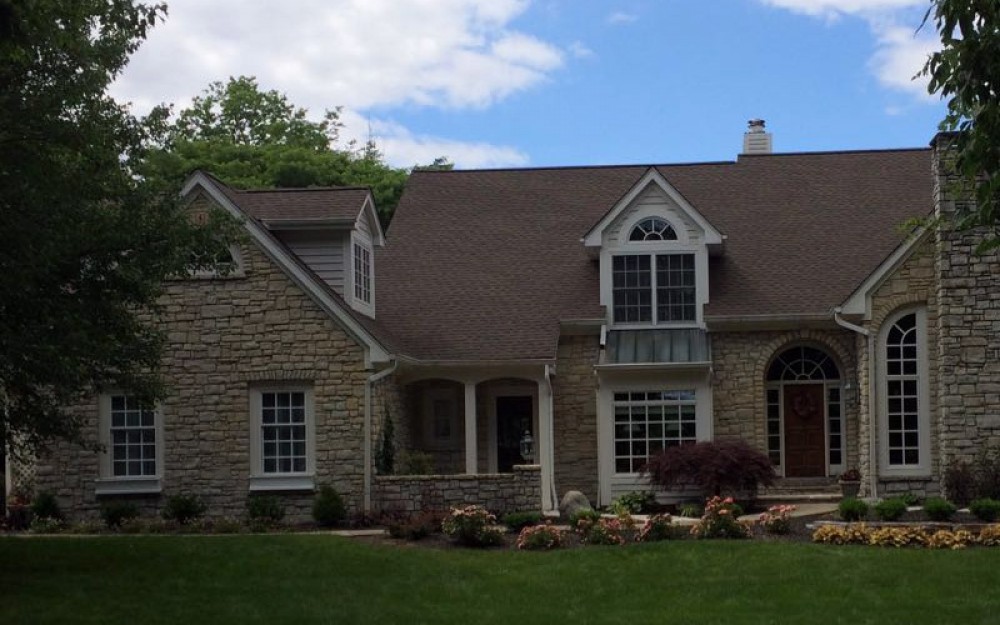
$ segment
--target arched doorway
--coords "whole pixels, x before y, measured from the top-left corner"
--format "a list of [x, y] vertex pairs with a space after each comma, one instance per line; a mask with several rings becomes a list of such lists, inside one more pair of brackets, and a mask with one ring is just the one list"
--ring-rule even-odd
[[822, 349], [805, 344], [785, 349], [774, 358], [767, 370], [767, 418], [768, 452], [772, 461], [786, 477], [823, 477], [842, 469], [843, 457], [843, 432], [841, 380], [839, 368], [831, 356]]

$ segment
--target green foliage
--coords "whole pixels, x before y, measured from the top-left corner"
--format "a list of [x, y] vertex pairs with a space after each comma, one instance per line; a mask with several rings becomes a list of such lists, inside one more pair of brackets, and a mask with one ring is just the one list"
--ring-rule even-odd
[[63, 521], [57, 518], [36, 516], [31, 520], [30, 527], [30, 532], [37, 534], [52, 534], [62, 532], [65, 528]]
[[966, 504], [974, 498], [977, 490], [975, 475], [970, 464], [961, 460], [954, 460], [945, 468], [944, 481], [944, 490], [947, 498], [960, 504]]
[[678, 511], [679, 516], [690, 518], [697, 518], [701, 516], [703, 512], [703, 508], [701, 505], [693, 503], [689, 503], [687, 504], [681, 505]]
[[581, 509], [571, 514], [568, 519], [568, 525], [573, 529], [577, 529], [582, 522], [596, 522], [602, 517], [598, 512], [592, 509]]
[[921, 497], [913, 493], [908, 492], [900, 496], [900, 499], [905, 502], [907, 506], [915, 506], [919, 505], [922, 500]]
[[0, 234], [0, 431], [17, 431], [15, 455], [26, 455], [57, 439], [77, 439], [85, 413], [69, 414], [62, 408], [104, 388], [120, 388], [148, 400], [163, 394], [157, 372], [163, 337], [146, 322], [163, 290], [164, 278], [187, 272], [194, 257], [232, 235], [229, 229], [193, 225], [173, 194], [157, 182], [136, 176], [136, 164], [142, 161], [163, 120], [156, 115], [139, 121], [106, 93], [150, 28], [165, 15], [165, 6], [91, 0], [5, 0], [0, 6]]
[[107, 527], [113, 529], [118, 529], [126, 522], [136, 519], [140, 513], [135, 503], [123, 500], [109, 500], [102, 502], [100, 509], [100, 515]]
[[715, 496], [706, 501], [704, 512], [700, 520], [691, 530], [692, 536], [702, 539], [741, 539], [750, 537], [750, 526], [740, 521], [739, 517], [743, 514], [743, 509], [730, 498]]
[[668, 514], [652, 515], [645, 521], [636, 538], [637, 542], [657, 542], [677, 538], [688, 532], [687, 528], [673, 524], [672, 517]]
[[347, 514], [343, 500], [337, 491], [329, 485], [321, 487], [315, 498], [312, 512], [314, 520], [320, 525], [324, 527], [331, 527], [343, 522]]
[[562, 532], [558, 529], [550, 524], [522, 527], [516, 542], [517, 549], [534, 551], [543, 550], [551, 550], [560, 547], [562, 543]]
[[883, 521], [895, 521], [901, 518], [907, 512], [907, 503], [900, 498], [892, 498], [883, 500], [876, 504], [875, 509], [876, 516]]
[[519, 532], [526, 527], [540, 524], [544, 520], [544, 516], [539, 512], [527, 511], [521, 512], [512, 512], [507, 514], [502, 517], [501, 521], [511, 532]]
[[247, 499], [247, 517], [252, 529], [256, 531], [272, 527], [278, 524], [284, 519], [285, 513], [284, 507], [277, 497], [269, 496], [252, 496]]
[[41, 519], [46, 519], [60, 522], [64, 520], [64, 516], [61, 510], [57, 500], [53, 494], [45, 491], [39, 493], [34, 499], [31, 506], [32, 513], [36, 520]]
[[589, 545], [619, 546], [625, 544], [624, 527], [619, 519], [598, 518], [597, 520], [585, 519], [580, 519], [575, 529], [580, 538], [581, 543]]
[[649, 510], [651, 506], [655, 503], [655, 498], [652, 492], [646, 491], [634, 491], [622, 495], [613, 501], [611, 505], [611, 512], [617, 515], [624, 514], [639, 514]]
[[955, 506], [943, 498], [937, 497], [930, 497], [924, 503], [923, 508], [926, 515], [932, 520], [941, 522], [950, 520], [957, 510]]
[[392, 475], [395, 469], [395, 442], [394, 423], [391, 413], [387, 410], [383, 427], [375, 454], [375, 463], [377, 471], [381, 475]]
[[442, 528], [445, 534], [453, 538], [456, 542], [465, 546], [476, 547], [485, 547], [503, 544], [503, 534], [501, 530], [495, 527], [496, 517], [481, 506], [470, 505], [462, 508], [454, 508], [442, 523]]
[[942, 50], [931, 54], [921, 73], [929, 77], [928, 91], [947, 99], [947, 113], [940, 128], [955, 133], [949, 138], [955, 151], [954, 166], [975, 204], [957, 202], [955, 224], [959, 229], [987, 226], [979, 247], [983, 251], [997, 247], [1000, 243], [995, 227], [1000, 223], [1000, 102], [996, 87], [1000, 82], [1000, 2], [969, 2], [961, 0], [932, 0], [932, 5], [924, 19], [924, 25], [932, 19], [942, 41]]
[[1000, 515], [1000, 501], [993, 499], [987, 498], [985, 499], [978, 499], [972, 502], [969, 507], [970, 512], [978, 519], [984, 522], [993, 523]]
[[443, 514], [431, 511], [423, 511], [411, 514], [402, 514], [390, 515], [385, 522], [389, 535], [395, 538], [413, 541], [417, 541], [441, 530]]
[[867, 516], [870, 507], [862, 500], [853, 497], [849, 497], [842, 500], [838, 506], [838, 512], [841, 519], [848, 522], [864, 520]]
[[175, 495], [168, 498], [162, 512], [163, 519], [170, 521], [174, 521], [182, 525], [186, 524], [201, 517], [205, 512], [207, 508], [200, 498], [195, 495]]
[[416, 450], [404, 450], [400, 455], [399, 462], [401, 475], [429, 475], [434, 473], [434, 460], [432, 454]]
[[[208, 171], [224, 182], [237, 188], [301, 187], [316, 186], [366, 186], [371, 188], [383, 226], [388, 225], [408, 176], [407, 170], [388, 166], [374, 144], [340, 146], [340, 109], [326, 110], [319, 122], [307, 119], [307, 110], [291, 104], [285, 95], [273, 90], [262, 90], [253, 76], [230, 77], [226, 83], [214, 82], [166, 127], [167, 136], [161, 148], [151, 153], [142, 167], [143, 173], [178, 188], [190, 173], [199, 169]], [[439, 159], [432, 168], [446, 168], [448, 161]], [[158, 115], [168, 117], [167, 110], [159, 110]]]

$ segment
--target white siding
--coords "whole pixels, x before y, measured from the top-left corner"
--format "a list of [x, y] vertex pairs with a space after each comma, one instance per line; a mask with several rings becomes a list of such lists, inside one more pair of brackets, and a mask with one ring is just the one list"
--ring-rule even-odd
[[356, 222], [356, 230], [369, 240], [373, 240], [373, 234], [369, 222], [367, 211], [362, 211]]
[[[704, 234], [699, 226], [692, 220], [655, 184], [650, 184], [626, 210], [622, 211], [604, 232], [604, 240], [605, 246], [613, 246], [627, 243], [628, 232], [620, 232], [624, 226], [633, 222], [638, 215], [655, 215], [664, 217], [678, 230], [678, 234], [682, 239], [686, 237], [690, 244], [703, 242]], [[619, 235], [625, 238], [619, 241]]]
[[345, 261], [345, 249], [349, 234], [345, 232], [299, 231], [285, 231], [274, 233], [289, 249], [313, 271], [339, 294], [344, 295], [345, 271], [349, 265]]

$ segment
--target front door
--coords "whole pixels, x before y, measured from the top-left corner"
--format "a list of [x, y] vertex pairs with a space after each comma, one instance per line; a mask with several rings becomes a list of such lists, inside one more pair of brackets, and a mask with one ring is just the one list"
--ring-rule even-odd
[[824, 384], [787, 384], [784, 388], [785, 477], [822, 477], [826, 475], [824, 411]]
[[496, 398], [497, 440], [497, 470], [501, 473], [511, 472], [515, 464], [523, 464], [527, 461], [520, 456], [520, 442], [526, 431], [532, 432], [533, 401], [531, 396], [510, 396]]

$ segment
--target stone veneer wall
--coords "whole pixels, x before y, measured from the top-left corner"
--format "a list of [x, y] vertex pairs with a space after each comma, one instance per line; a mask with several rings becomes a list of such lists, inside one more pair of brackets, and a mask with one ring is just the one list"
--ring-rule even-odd
[[[923, 496], [936, 495], [939, 491], [937, 481], [932, 476], [939, 475], [939, 437], [937, 379], [937, 326], [938, 322], [937, 281], [935, 269], [935, 243], [932, 237], [918, 246], [913, 253], [871, 296], [872, 318], [863, 325], [871, 332], [877, 348], [878, 335], [885, 321], [900, 309], [916, 305], [925, 305], [927, 314], [927, 352], [929, 371], [928, 384], [931, 421], [931, 472], [925, 478], [879, 478], [878, 496], [911, 492]], [[867, 477], [871, 475], [871, 442], [869, 426], [873, 412], [868, 405], [870, 373], [866, 340], [861, 338], [858, 343], [858, 359], [860, 370], [859, 441], [860, 459], [858, 466], [864, 478], [861, 495], [868, 496], [870, 487]], [[876, 431], [876, 449], [879, 444], [878, 435]]]
[[597, 501], [599, 475], [598, 470], [596, 395], [598, 382], [593, 367], [598, 362], [599, 348], [599, 336], [562, 336], [558, 345], [556, 373], [552, 380], [553, 392], [554, 464], [554, 481], [559, 499], [570, 490], [582, 491], [593, 503]]
[[[943, 227], [939, 232], [936, 251], [936, 267], [939, 278], [936, 296], [940, 313], [937, 326], [938, 338], [937, 373], [940, 390], [940, 463], [942, 467], [954, 460], [971, 460], [987, 445], [1000, 445], [1000, 254], [995, 250], [981, 255], [974, 252], [983, 232], [961, 233]], [[953, 185], [956, 181], [946, 148], [936, 141], [934, 163], [936, 211], [946, 217], [954, 212], [956, 200], [961, 197]]]
[[442, 511], [454, 506], [478, 504], [497, 514], [518, 511], [536, 511], [541, 509], [541, 485], [540, 468], [536, 465], [516, 465], [510, 474], [398, 476], [376, 476], [374, 486], [374, 498], [377, 510], [413, 512], [422, 511]]
[[[160, 407], [163, 421], [162, 495], [133, 496], [143, 514], [156, 515], [169, 495], [196, 494], [205, 501], [210, 516], [244, 515], [250, 476], [250, 388], [291, 383], [311, 386], [314, 392], [316, 452], [316, 485], [330, 485], [343, 495], [351, 512], [361, 509], [363, 481], [362, 432], [366, 375], [362, 348], [252, 243], [242, 249], [246, 268], [245, 277], [177, 280], [167, 285], [161, 322], [167, 336], [162, 370], [170, 392]], [[95, 495], [95, 480], [99, 475], [99, 454], [72, 443], [59, 443], [37, 463], [36, 491], [51, 491], [71, 518], [95, 517], [101, 500]], [[308, 519], [314, 494], [310, 492], [276, 493], [286, 506], [288, 521]], [[98, 402], [95, 398], [71, 409], [83, 418], [83, 435], [87, 443], [96, 444], [98, 435]]]
[[[797, 345], [811, 345], [821, 348], [836, 359], [843, 381], [854, 381], [857, 377], [855, 340], [851, 332], [844, 330], [803, 329], [791, 331], [712, 332], [714, 438], [741, 438], [763, 451], [767, 449], [766, 430], [766, 369], [771, 360], [784, 349]], [[843, 443], [848, 466], [856, 466], [858, 459], [857, 388], [843, 392], [842, 414], [847, 430]]]

